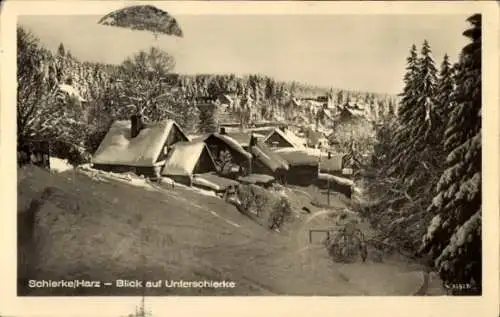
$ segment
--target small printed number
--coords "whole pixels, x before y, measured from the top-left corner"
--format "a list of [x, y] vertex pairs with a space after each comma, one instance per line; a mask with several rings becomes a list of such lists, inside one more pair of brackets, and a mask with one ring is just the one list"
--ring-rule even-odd
[[461, 290], [472, 289], [472, 285], [468, 283], [448, 283], [444, 285], [447, 289]]

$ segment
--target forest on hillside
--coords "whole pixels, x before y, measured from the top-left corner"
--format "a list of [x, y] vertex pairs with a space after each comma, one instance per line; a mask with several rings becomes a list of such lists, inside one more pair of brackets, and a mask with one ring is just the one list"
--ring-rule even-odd
[[[17, 32], [17, 55], [18, 75], [17, 120], [18, 146], [34, 140], [50, 140], [54, 154], [77, 165], [88, 161], [114, 120], [128, 119], [135, 111], [142, 111], [151, 122], [171, 117], [179, 122], [185, 130], [196, 133], [204, 130], [213, 114], [200, 112], [194, 103], [198, 96], [236, 95], [241, 109], [258, 113], [262, 119], [275, 120], [274, 114], [286, 112], [290, 99], [328, 95], [335, 105], [350, 103], [364, 104], [369, 112], [377, 113], [377, 123], [364, 121], [338, 131], [337, 138], [343, 138], [354, 154], [364, 152], [364, 148], [371, 148], [370, 159], [361, 163], [362, 177], [359, 181], [367, 183], [367, 192], [372, 198], [362, 210], [380, 230], [402, 247], [429, 259], [429, 263], [438, 269], [442, 278], [456, 294], [481, 294], [481, 236], [481, 15], [474, 15], [467, 20], [472, 26], [463, 33], [471, 42], [460, 52], [458, 62], [452, 64], [446, 55], [437, 67], [429, 43], [425, 40], [419, 49], [416, 45], [410, 48], [402, 93], [398, 97], [330, 88], [313, 87], [295, 82], [280, 82], [264, 75], [199, 75], [187, 76], [175, 74], [175, 61], [171, 55], [154, 47], [131, 56], [120, 65], [106, 65], [76, 60], [62, 43], [56, 53], [47, 50], [31, 32], [19, 25]], [[60, 93], [60, 83], [74, 87], [82, 97]], [[374, 136], [357, 131], [373, 123]]]
[[[209, 130], [212, 114], [203, 113], [194, 105], [198, 97], [216, 97], [221, 94], [230, 95], [238, 105], [234, 115], [246, 125], [253, 120], [286, 120], [285, 113], [292, 113], [296, 117], [303, 110], [289, 109], [290, 98], [314, 98], [328, 95], [335, 105], [340, 105], [352, 102], [365, 104], [369, 110], [380, 116], [395, 112], [396, 96], [318, 87], [296, 82], [281, 82], [260, 74], [240, 76], [233, 74], [215, 74], [181, 75], [175, 73], [175, 60], [170, 54], [155, 47], [134, 54], [118, 65], [108, 65], [77, 60], [62, 42], [56, 52], [46, 49], [29, 30], [19, 25], [17, 32], [18, 54], [17, 58], [19, 91], [18, 96], [18, 137], [20, 141], [34, 139], [49, 139], [61, 141], [62, 152], [83, 152], [91, 155], [113, 120], [127, 119], [138, 107], [151, 122], [169, 118], [176, 120], [188, 132], [197, 133]], [[62, 98], [58, 89], [59, 84], [70, 84], [86, 102]], [[312, 123], [320, 114], [307, 113], [304, 117]]]

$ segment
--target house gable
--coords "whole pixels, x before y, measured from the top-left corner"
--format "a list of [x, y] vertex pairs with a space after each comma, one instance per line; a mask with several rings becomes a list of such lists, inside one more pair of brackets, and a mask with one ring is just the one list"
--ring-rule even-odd
[[193, 171], [193, 174], [200, 174], [217, 171], [217, 168], [214, 160], [211, 154], [206, 145], [205, 144], [202, 151], [199, 156], [198, 161]]
[[284, 138], [280, 134], [275, 131], [270, 135], [270, 136], [266, 138], [265, 143], [272, 147], [294, 147], [294, 145], [292, 144]]
[[167, 156], [167, 154], [174, 144], [181, 142], [188, 142], [190, 141], [188, 137], [176, 123], [173, 123], [168, 134], [164, 143], [161, 151], [156, 159], [156, 162], [159, 162], [165, 160]]

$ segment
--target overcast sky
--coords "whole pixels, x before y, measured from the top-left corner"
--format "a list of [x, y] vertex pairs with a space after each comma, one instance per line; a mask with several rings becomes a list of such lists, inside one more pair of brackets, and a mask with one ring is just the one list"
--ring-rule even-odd
[[465, 20], [468, 15], [407, 15], [243, 15], [175, 15], [184, 33], [184, 38], [160, 36], [157, 40], [149, 33], [98, 25], [99, 16], [19, 16], [19, 23], [31, 29], [48, 48], [55, 49], [61, 41], [77, 57], [83, 60], [118, 63], [138, 50], [157, 45], [174, 55], [177, 63], [175, 71], [181, 73], [263, 73], [277, 79], [292, 80], [329, 87], [388, 93], [400, 93], [405, 62], [410, 46], [414, 43], [420, 47], [425, 38], [429, 41], [437, 64], [441, 63], [442, 57], [446, 52], [454, 60], [466, 40], [461, 34], [468, 25]]

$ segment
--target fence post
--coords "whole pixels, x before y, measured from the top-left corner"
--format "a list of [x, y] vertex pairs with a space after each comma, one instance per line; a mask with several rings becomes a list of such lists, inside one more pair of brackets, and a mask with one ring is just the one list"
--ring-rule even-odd
[[327, 203], [329, 207], [330, 205], [330, 180], [328, 177], [327, 182]]

